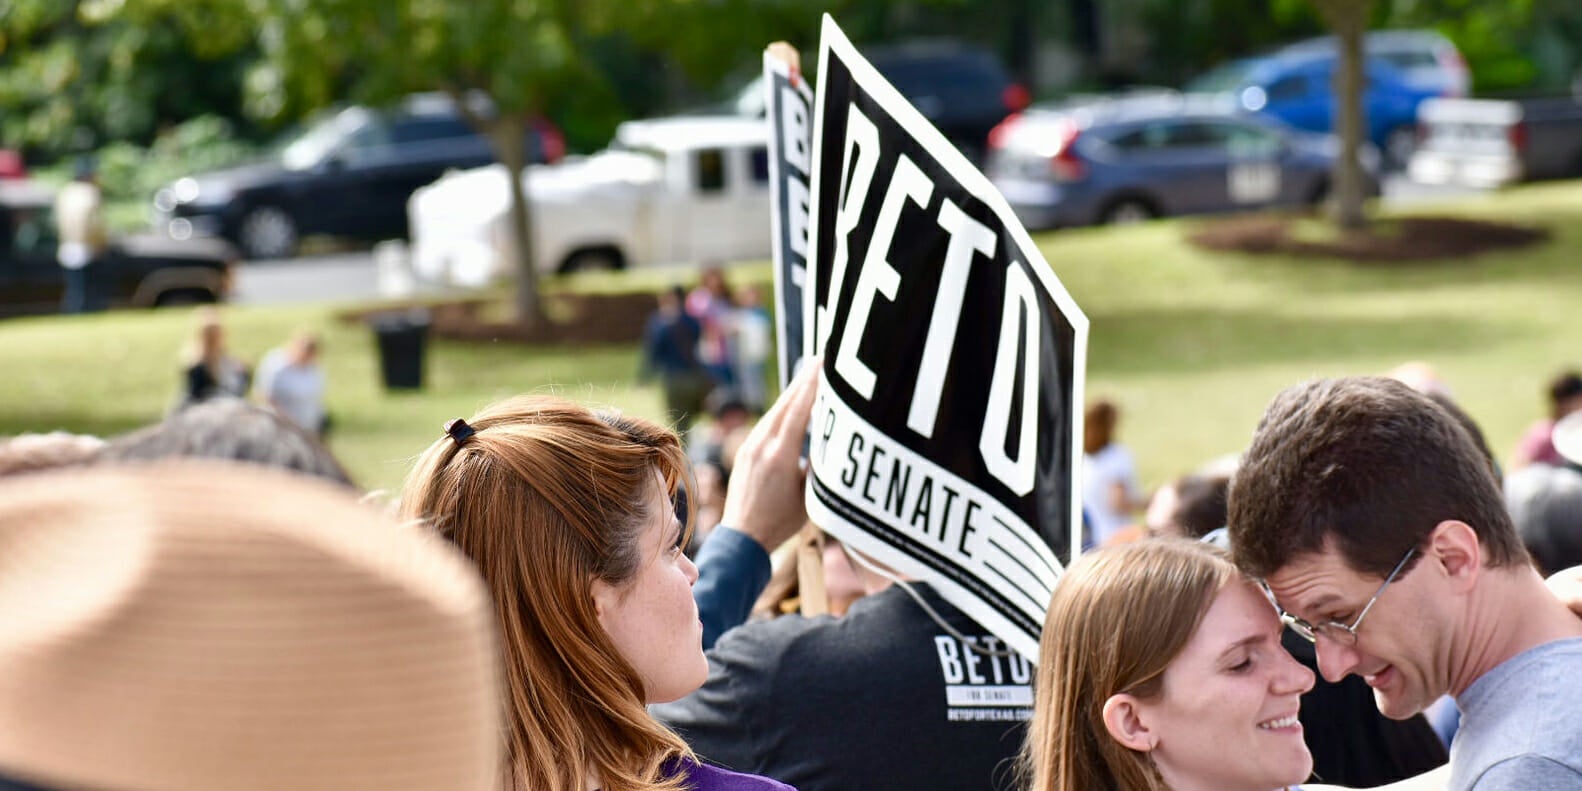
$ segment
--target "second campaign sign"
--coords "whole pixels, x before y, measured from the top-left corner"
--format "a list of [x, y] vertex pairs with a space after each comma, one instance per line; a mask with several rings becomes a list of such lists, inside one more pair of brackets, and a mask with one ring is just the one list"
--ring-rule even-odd
[[998, 193], [974, 167], [860, 56], [828, 16], [824, 17], [814, 122], [809, 288], [804, 295], [805, 348], [822, 353], [823, 380], [812, 420], [808, 509], [813, 520], [861, 553], [935, 586], [941, 594], [1028, 659], [1036, 659], [1039, 633], [1054, 582], [1079, 547], [1081, 520], [1074, 465], [1080, 464], [1080, 422], [1087, 321]]

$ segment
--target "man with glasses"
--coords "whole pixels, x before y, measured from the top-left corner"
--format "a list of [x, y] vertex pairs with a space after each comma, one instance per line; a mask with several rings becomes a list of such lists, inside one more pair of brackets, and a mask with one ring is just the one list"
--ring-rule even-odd
[[1552, 595], [1531, 565], [1504, 507], [1499, 485], [1472, 439], [1448, 412], [1403, 384], [1380, 377], [1307, 382], [1284, 391], [1268, 406], [1229, 494], [1229, 520], [1234, 557], [1245, 573], [1263, 580], [1284, 621], [1314, 645], [1320, 670], [1330, 680], [1358, 674], [1372, 687], [1379, 711], [1392, 718], [1409, 718], [1446, 692], [1454, 696], [1464, 715], [1451, 755], [1451, 789], [1582, 789], [1582, 623]]

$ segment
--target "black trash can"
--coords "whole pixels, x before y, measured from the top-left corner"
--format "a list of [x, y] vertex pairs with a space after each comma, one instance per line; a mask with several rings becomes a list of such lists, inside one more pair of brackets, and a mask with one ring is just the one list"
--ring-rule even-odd
[[383, 384], [387, 390], [421, 389], [423, 385], [426, 340], [431, 320], [426, 310], [416, 309], [402, 312], [379, 314], [371, 318], [370, 322], [377, 340]]

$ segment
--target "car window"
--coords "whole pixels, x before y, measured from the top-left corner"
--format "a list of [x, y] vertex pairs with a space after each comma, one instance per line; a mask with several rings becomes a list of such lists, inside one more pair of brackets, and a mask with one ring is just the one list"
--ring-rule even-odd
[[1376, 53], [1377, 57], [1398, 68], [1408, 69], [1412, 68], [1435, 67], [1439, 65], [1434, 55], [1427, 51], [1417, 50], [1415, 51], [1397, 51]]
[[1309, 78], [1303, 75], [1294, 75], [1274, 81], [1266, 90], [1268, 100], [1273, 102], [1282, 101], [1289, 101], [1299, 99], [1307, 95], [1309, 91]]
[[769, 164], [767, 147], [759, 146], [749, 150], [750, 175], [753, 182], [757, 184], [767, 183], [769, 179]]
[[1253, 124], [1223, 122], [1216, 124], [1218, 133], [1229, 153], [1236, 157], [1266, 157], [1277, 153], [1284, 141], [1280, 134], [1269, 128]]
[[346, 143], [337, 153], [353, 161], [365, 158], [391, 143], [391, 130], [389, 125], [381, 121], [374, 121], [360, 127], [349, 137]]
[[365, 108], [354, 108], [320, 115], [303, 127], [292, 131], [275, 142], [271, 147], [281, 164], [289, 170], [305, 170], [318, 166], [331, 154], [344, 148], [357, 133], [373, 119], [373, 114]]
[[1109, 143], [1114, 147], [1123, 151], [1142, 151], [1164, 147], [1167, 143], [1170, 131], [1166, 123], [1159, 122], [1153, 122], [1117, 136]]
[[20, 255], [35, 255], [53, 252], [57, 246], [57, 237], [50, 210], [43, 208], [13, 208], [6, 212], [8, 216], [5, 228], [0, 229], [0, 233], [6, 237], [3, 241], [4, 245]]
[[401, 119], [391, 126], [389, 142], [399, 144], [465, 138], [474, 135], [473, 130], [459, 118], [442, 116], [426, 116]]
[[1217, 147], [1225, 145], [1226, 137], [1224, 131], [1219, 125], [1193, 121], [1169, 125], [1166, 145], [1173, 148], [1192, 148]]
[[697, 191], [701, 194], [717, 193], [724, 189], [726, 182], [725, 162], [724, 151], [720, 149], [703, 149], [698, 151], [695, 160], [695, 180]]
[[1148, 122], [1135, 129], [1117, 136], [1110, 141], [1110, 145], [1122, 151], [1135, 152], [1159, 152], [1175, 149], [1198, 148], [1223, 145], [1226, 135], [1212, 125], [1201, 122], [1172, 119]]

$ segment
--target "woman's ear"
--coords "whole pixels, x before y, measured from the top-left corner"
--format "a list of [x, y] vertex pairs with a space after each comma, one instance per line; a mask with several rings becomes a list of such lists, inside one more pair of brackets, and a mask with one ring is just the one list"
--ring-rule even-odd
[[602, 580], [595, 578], [590, 585], [590, 593], [596, 616], [602, 620], [607, 610], [614, 605], [619, 593], [618, 589]]
[[1125, 693], [1118, 693], [1107, 699], [1102, 709], [1103, 719], [1107, 730], [1112, 738], [1127, 748], [1141, 752], [1151, 752], [1157, 745], [1158, 741], [1157, 736], [1150, 731], [1143, 719], [1139, 700], [1135, 696]]

